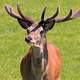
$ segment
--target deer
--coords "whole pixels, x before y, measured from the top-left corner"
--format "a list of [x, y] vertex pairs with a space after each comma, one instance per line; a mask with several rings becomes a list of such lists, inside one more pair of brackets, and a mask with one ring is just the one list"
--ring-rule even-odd
[[30, 45], [32, 46], [29, 49], [27, 54], [22, 58], [20, 66], [21, 76], [22, 74], [22, 80], [60, 80], [62, 68], [62, 60], [61, 56], [60, 49], [53, 44], [47, 42], [46, 34], [49, 30], [53, 29], [54, 25], [57, 23], [64, 22], [75, 19], [75, 18], [80, 17], [80, 10], [77, 10], [77, 11], [73, 13], [72, 9], [71, 8], [67, 16], [61, 17], [57, 17], [59, 13], [59, 7], [57, 7], [57, 9], [53, 16], [50, 17], [46, 19], [45, 19], [44, 15], [45, 17], [46, 8], [48, 7], [44, 7], [44, 9], [43, 9], [40, 21], [36, 22], [33, 18], [26, 16], [23, 14], [20, 8], [20, 6], [21, 5], [17, 4], [17, 9], [18, 13], [17, 13], [13, 10], [12, 6], [8, 5], [5, 6], [5, 8], [8, 14], [16, 19], [17, 19], [17, 20], [21, 27], [27, 31], [27, 36], [25, 37], [25, 41]]

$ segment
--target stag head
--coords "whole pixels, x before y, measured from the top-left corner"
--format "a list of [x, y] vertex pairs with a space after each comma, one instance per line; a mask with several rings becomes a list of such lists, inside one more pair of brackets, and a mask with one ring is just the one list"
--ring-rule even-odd
[[39, 45], [42, 40], [43, 42], [45, 35], [45, 34], [47, 31], [52, 29], [55, 23], [58, 23], [67, 21], [77, 18], [75, 17], [80, 17], [80, 10], [79, 10], [74, 13], [73, 13], [71, 8], [67, 16], [61, 18], [57, 18], [57, 17], [59, 13], [59, 7], [57, 7], [57, 10], [53, 16], [49, 18], [45, 19], [44, 18], [45, 13], [46, 9], [46, 6], [44, 9], [42, 13], [41, 20], [38, 22], [34, 21], [32, 18], [24, 16], [25, 15], [21, 12], [20, 7], [17, 3], [17, 7], [18, 13], [17, 15], [13, 10], [11, 6], [7, 5], [6, 4], [5, 8], [9, 15], [17, 19], [17, 20], [21, 26], [23, 28], [27, 30], [28, 35], [25, 39], [26, 41], [30, 43], [30, 42], [36, 44], [38, 44]]

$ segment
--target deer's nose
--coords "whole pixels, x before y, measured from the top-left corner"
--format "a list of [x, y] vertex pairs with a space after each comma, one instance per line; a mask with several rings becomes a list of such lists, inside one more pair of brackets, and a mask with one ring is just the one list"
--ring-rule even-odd
[[27, 38], [28, 40], [32, 40], [32, 37], [28, 36]]
[[26, 39], [25, 37], [25, 41], [28, 43], [30, 43], [30, 42], [32, 39], [29, 35]]

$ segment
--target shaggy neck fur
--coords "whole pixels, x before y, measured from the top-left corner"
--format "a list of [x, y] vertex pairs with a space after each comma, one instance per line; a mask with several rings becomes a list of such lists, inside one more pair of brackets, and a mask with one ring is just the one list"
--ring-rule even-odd
[[43, 80], [43, 79], [46, 74], [44, 74], [46, 70], [47, 63], [48, 57], [47, 44], [45, 43], [43, 43], [39, 46], [41, 47], [32, 46], [32, 56], [31, 60], [32, 70], [34, 76], [36, 80]]

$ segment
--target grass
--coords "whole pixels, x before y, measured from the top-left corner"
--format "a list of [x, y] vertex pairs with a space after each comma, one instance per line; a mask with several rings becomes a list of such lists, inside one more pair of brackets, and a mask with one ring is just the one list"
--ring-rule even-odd
[[[57, 5], [60, 5], [61, 11], [60, 16], [63, 15], [63, 16], [67, 14], [68, 14], [69, 9], [72, 8], [74, 10], [80, 8], [80, 0], [72, 0], [74, 1], [66, 0], [34, 0], [36, 1], [30, 0], [0, 0], [0, 80], [21, 80], [20, 69], [19, 70], [20, 64], [20, 62], [23, 55], [24, 57], [25, 52], [27, 52], [28, 48], [29, 48], [27, 44], [26, 44], [24, 40], [26, 33], [26, 31], [22, 29], [15, 19], [14, 19], [9, 16], [8, 15], [5, 10], [4, 7], [5, 4], [10, 4], [15, 8], [13, 9], [17, 8], [15, 7], [17, 2], [21, 4], [21, 8], [25, 14], [29, 16], [34, 17], [34, 19], [39, 21], [40, 19], [41, 13], [44, 6], [48, 6], [47, 13], [46, 11], [46, 16], [51, 16], [55, 11]], [[61, 78], [61, 80], [80, 80], [80, 25], [80, 20], [78, 17], [78, 19], [71, 21], [63, 23], [56, 24], [53, 30], [49, 31], [47, 35], [49, 43], [50, 42], [51, 42], [57, 46], [61, 49], [61, 53], [63, 60], [63, 68]]]

